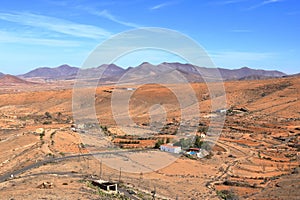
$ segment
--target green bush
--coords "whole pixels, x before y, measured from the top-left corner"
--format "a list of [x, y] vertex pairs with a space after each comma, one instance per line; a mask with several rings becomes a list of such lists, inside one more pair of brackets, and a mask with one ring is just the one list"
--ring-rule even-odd
[[221, 198], [227, 200], [237, 200], [239, 199], [238, 196], [235, 195], [232, 190], [220, 190], [222, 191], [217, 191], [217, 195]]
[[155, 148], [160, 148], [161, 145], [164, 144], [164, 141], [160, 139], [161, 140], [158, 140], [155, 144]]

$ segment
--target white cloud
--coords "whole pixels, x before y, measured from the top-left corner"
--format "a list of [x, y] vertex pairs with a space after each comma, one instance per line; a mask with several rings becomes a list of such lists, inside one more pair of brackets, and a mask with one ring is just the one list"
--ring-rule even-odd
[[108, 11], [106, 10], [104, 10], [99, 12], [95, 11], [90, 12], [95, 15], [103, 17], [110, 20], [114, 22], [125, 26], [132, 27], [136, 28], [141, 27], [141, 26], [134, 23], [122, 21], [122, 20], [117, 19], [117, 17], [113, 15]]
[[246, 1], [250, 1], [248, 0], [229, 0], [225, 1], [221, 1], [212, 3], [212, 4], [219, 5], [227, 5], [241, 3]]
[[116, 16], [112, 14], [107, 10], [102, 10], [100, 11], [96, 9], [97, 7], [110, 6], [111, 6], [115, 4], [131, 4], [135, 2], [133, 1], [123, 1], [119, 2], [111, 1], [103, 1], [93, 2], [93, 5], [89, 4], [89, 6], [80, 4], [73, 1], [67, 2], [69, 1], [58, 1], [48, 0], [49, 2], [58, 6], [62, 6], [68, 8], [72, 8], [77, 10], [84, 11], [92, 15], [99, 16], [119, 24], [130, 27], [136, 28], [141, 27], [141, 25], [121, 20]]
[[25, 35], [21, 33], [18, 34], [10, 32], [0, 30], [0, 41], [2, 44], [5, 43], [18, 43], [34, 45], [52, 46], [56, 46], [73, 47], [80, 46], [80, 43], [75, 41], [65, 40], [52, 39], [44, 38], [33, 37], [31, 36]]
[[28, 26], [35, 27], [68, 35], [78, 37], [92, 38], [93, 39], [105, 38], [111, 35], [111, 33], [103, 29], [96, 26], [91, 25], [81, 24], [58, 18], [41, 15], [32, 14], [30, 13], [17, 12], [15, 13], [0, 13], [0, 20], [8, 21]]
[[258, 4], [248, 8], [250, 10], [258, 8], [266, 5], [271, 4], [277, 3], [285, 1], [286, 0], [266, 0], [262, 1], [262, 2]]
[[150, 10], [155, 10], [160, 9], [164, 7], [172, 5], [178, 2], [166, 2], [164, 3], [158, 4], [152, 7], [150, 7]]

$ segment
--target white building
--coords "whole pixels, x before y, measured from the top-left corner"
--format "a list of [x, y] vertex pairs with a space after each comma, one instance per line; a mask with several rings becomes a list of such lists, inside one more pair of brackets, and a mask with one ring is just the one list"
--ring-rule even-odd
[[93, 180], [92, 183], [92, 185], [96, 186], [108, 192], [118, 192], [118, 190], [117, 183], [114, 183], [102, 180]]
[[198, 158], [202, 158], [210, 154], [209, 153], [209, 152], [204, 149], [200, 149], [200, 152], [196, 154]]
[[179, 146], [175, 146], [168, 144], [164, 144], [160, 146], [160, 150], [163, 151], [172, 153], [176, 153], [177, 154], [181, 152], [181, 147]]

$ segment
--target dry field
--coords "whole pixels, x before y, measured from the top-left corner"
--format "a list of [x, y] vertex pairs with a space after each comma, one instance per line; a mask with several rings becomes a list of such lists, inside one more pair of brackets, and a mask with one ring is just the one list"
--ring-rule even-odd
[[[100, 171], [100, 162], [94, 156], [88, 155], [89, 151], [104, 151], [91, 146], [93, 139], [88, 136], [83, 136], [73, 127], [72, 106], [72, 91], [70, 82], [50, 83], [42, 83], [34, 85], [0, 85], [0, 199], [109, 199], [114, 197], [101, 197], [86, 181], [100, 176], [105, 180], [120, 181], [123, 188], [130, 188], [139, 194], [135, 195], [140, 199], [151, 199], [151, 191], [156, 190], [157, 199], [264, 199], [300, 199], [300, 102], [299, 98], [300, 90], [300, 77], [285, 78], [251, 81], [237, 81], [225, 82], [226, 98], [226, 108], [245, 108], [246, 111], [233, 110], [227, 114], [222, 132], [212, 152], [212, 156], [196, 160], [182, 156], [170, 165], [148, 173], [137, 172], [133, 173], [121, 172], [104, 164]], [[127, 86], [138, 88], [134, 93], [129, 102], [130, 114], [137, 126], [131, 128], [133, 132], [141, 130], [150, 130], [149, 125], [151, 121], [148, 110], [154, 105], [161, 104], [167, 112], [166, 121], [170, 124], [169, 131], [174, 132], [180, 119], [180, 110], [178, 102], [170, 90], [158, 85], [147, 85], [145, 86]], [[111, 140], [115, 138], [116, 143], [122, 141], [118, 136], [124, 136], [123, 132], [119, 130], [112, 116], [111, 101], [113, 86], [98, 87], [95, 97], [97, 117], [101, 125], [106, 127], [111, 134], [106, 137]], [[201, 123], [208, 126], [211, 120], [210, 109], [210, 99], [206, 85], [202, 83], [193, 83], [192, 86], [197, 96], [201, 113]], [[131, 144], [136, 148], [153, 146], [159, 135], [153, 141], [144, 141], [139, 144]], [[47, 189], [38, 187], [45, 182], [52, 182], [52, 187]], [[176, 87], [180, 89], [181, 85], [173, 85], [169, 87]], [[166, 138], [170, 136], [159, 136]]]

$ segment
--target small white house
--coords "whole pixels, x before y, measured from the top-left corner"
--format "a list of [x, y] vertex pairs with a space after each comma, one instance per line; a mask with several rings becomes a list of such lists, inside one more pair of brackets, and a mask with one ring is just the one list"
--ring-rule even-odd
[[200, 149], [200, 152], [196, 154], [198, 158], [202, 158], [210, 154], [209, 153], [209, 152], [204, 149]]
[[173, 153], [179, 154], [181, 151], [181, 147], [179, 146], [175, 146], [168, 144], [164, 144], [160, 146], [160, 150], [163, 151]]
[[216, 110], [216, 113], [226, 114], [227, 113], [227, 109], [220, 109]]

